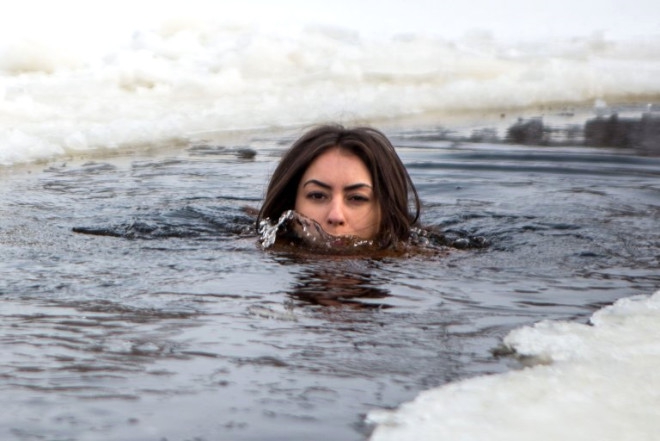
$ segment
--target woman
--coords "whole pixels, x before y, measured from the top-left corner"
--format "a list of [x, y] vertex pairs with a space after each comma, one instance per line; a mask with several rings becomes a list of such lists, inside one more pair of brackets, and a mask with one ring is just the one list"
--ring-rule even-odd
[[265, 220], [276, 221], [284, 214], [292, 210], [316, 222], [324, 232], [336, 238], [353, 237], [369, 241], [381, 248], [393, 247], [409, 237], [411, 228], [418, 220], [420, 212], [420, 201], [416, 190], [405, 168], [391, 143], [382, 132], [369, 127], [345, 128], [339, 125], [325, 125], [311, 130], [298, 139], [285, 154], [271, 177], [264, 203], [258, 215], [258, 225]]

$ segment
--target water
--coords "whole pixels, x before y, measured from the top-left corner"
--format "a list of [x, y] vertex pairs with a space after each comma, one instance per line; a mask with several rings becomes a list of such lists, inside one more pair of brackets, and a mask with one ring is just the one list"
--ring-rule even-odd
[[643, 295], [625, 298], [595, 313], [587, 325], [568, 321], [544, 321], [512, 331], [504, 340], [507, 347], [525, 358], [530, 367], [498, 375], [477, 377], [423, 392], [411, 402], [394, 411], [376, 410], [369, 413], [368, 420], [378, 425], [369, 440], [373, 441], [433, 439], [491, 440], [560, 439], [580, 440], [595, 438], [605, 440], [631, 439], [636, 440], [654, 439], [659, 429], [660, 396], [657, 374], [660, 346], [655, 338], [660, 330], [660, 290], [652, 296]]
[[135, 152], [3, 171], [0, 220], [2, 323], [2, 415], [0, 427], [6, 439], [218, 439], [364, 439], [371, 429], [363, 420], [368, 411], [398, 406], [423, 390], [476, 375], [505, 372], [518, 365], [514, 358], [492, 355], [509, 331], [545, 318], [584, 323], [594, 311], [623, 297], [657, 290], [660, 205], [659, 159], [635, 156], [628, 151], [580, 148], [541, 148], [429, 141], [431, 131], [389, 131], [419, 190], [424, 206], [423, 222], [456, 237], [483, 236], [491, 243], [486, 249], [452, 249], [433, 258], [423, 255], [400, 258], [336, 258], [264, 251], [257, 244], [253, 218], [243, 207], [257, 207], [289, 133], [246, 141], [259, 152], [250, 158], [230, 147], [159, 148], [156, 153]]
[[[590, 389], [583, 377], [547, 378], [537, 370], [523, 371], [516, 357], [501, 355], [505, 340], [520, 353], [555, 360], [559, 355], [542, 347], [553, 334], [531, 333], [531, 349], [512, 338], [544, 318], [568, 325], [557, 338], [569, 349], [593, 313], [620, 299], [659, 290], [658, 98], [660, 94], [660, 52], [657, 1], [555, 2], [530, 8], [528, 2], [400, 2], [228, 1], [215, 4], [195, 0], [176, 5], [142, 1], [84, 4], [65, 0], [57, 3], [25, 0], [0, 17], [0, 400], [0, 438], [15, 440], [367, 439], [372, 429], [365, 416], [399, 406], [439, 386], [462, 389], [464, 380], [490, 383], [475, 392], [480, 403], [519, 372], [530, 372], [500, 408], [535, 410], [523, 393], [553, 383], [565, 397]], [[374, 125], [391, 135], [425, 203], [423, 221], [455, 245], [430, 254], [378, 258], [313, 256], [259, 248], [252, 217], [282, 151], [305, 127], [324, 121]], [[628, 433], [657, 433], [638, 421], [655, 404], [615, 418], [596, 405], [585, 421], [617, 420]], [[599, 339], [615, 346], [634, 324], [631, 342], [644, 341], [643, 312], [633, 311], [627, 327]], [[597, 137], [608, 148], [592, 148], [582, 125], [600, 115], [612, 137]], [[658, 365], [651, 355], [618, 370], [617, 384], [632, 384], [620, 372], [633, 372], [653, 386], [647, 367]], [[553, 147], [511, 145], [504, 140], [519, 118], [539, 117], [515, 142]], [[453, 420], [470, 428], [486, 416], [474, 407]], [[506, 439], [523, 432], [518, 420], [506, 420], [495, 433]], [[582, 368], [588, 374], [623, 357], [617, 351]], [[635, 402], [637, 387], [609, 390], [623, 402]], [[564, 407], [550, 398], [542, 413], [561, 420]], [[413, 424], [422, 412], [395, 416]], [[616, 149], [615, 138], [631, 141], [628, 149]], [[489, 246], [464, 248], [482, 237]], [[601, 345], [593, 339], [584, 344], [592, 352]], [[636, 123], [647, 116], [654, 125], [645, 128]]]

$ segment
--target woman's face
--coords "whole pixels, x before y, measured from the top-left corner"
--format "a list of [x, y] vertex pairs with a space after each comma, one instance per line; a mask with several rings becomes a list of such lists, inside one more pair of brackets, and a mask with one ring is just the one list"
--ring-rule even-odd
[[338, 236], [355, 236], [366, 239], [373, 239], [378, 232], [381, 216], [379, 204], [374, 196], [372, 179], [364, 163], [356, 155], [338, 148], [332, 148], [322, 154], [313, 161], [303, 175], [297, 190], [295, 208], [297, 212], [318, 222], [327, 233]]

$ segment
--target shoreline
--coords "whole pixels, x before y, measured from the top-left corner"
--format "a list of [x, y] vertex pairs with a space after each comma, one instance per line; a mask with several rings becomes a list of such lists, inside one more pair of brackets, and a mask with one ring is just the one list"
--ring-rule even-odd
[[297, 125], [277, 127], [225, 128], [193, 133], [184, 133], [174, 139], [153, 140], [154, 142], [67, 152], [56, 156], [9, 164], [0, 164], [0, 176], [43, 169], [54, 163], [81, 162], [123, 157], [150, 157], [166, 154], [178, 154], [197, 145], [209, 145], [228, 149], [251, 148], [258, 152], [285, 145], [306, 129], [319, 124], [336, 122], [347, 126], [366, 125], [374, 126], [392, 137], [441, 141], [456, 143], [481, 143], [543, 147], [568, 147], [619, 148], [645, 156], [660, 156], [660, 98], [653, 103], [625, 102], [609, 105], [603, 103], [575, 105], [568, 104], [525, 109], [473, 110], [454, 113], [436, 112], [385, 119], [337, 118]]
[[[660, 155], [660, 103], [650, 103], [628, 102], [609, 105], [598, 103], [594, 106], [573, 106], [569, 105], [545, 106], [535, 109], [513, 109], [487, 112], [477, 111], [459, 115], [448, 115], [432, 114], [422, 115], [418, 118], [403, 118], [393, 123], [382, 124], [388, 130], [413, 134], [417, 131], [424, 130], [426, 136], [438, 141], [503, 144], [543, 147], [602, 147], [632, 149], [641, 154]], [[412, 131], [405, 128], [411, 125], [416, 126]]]

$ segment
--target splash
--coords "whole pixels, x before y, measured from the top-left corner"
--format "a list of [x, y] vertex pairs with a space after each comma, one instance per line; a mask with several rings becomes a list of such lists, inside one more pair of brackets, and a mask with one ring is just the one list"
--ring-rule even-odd
[[259, 226], [260, 242], [264, 249], [272, 248], [279, 240], [282, 244], [305, 248], [317, 252], [323, 252], [335, 254], [350, 254], [365, 251], [372, 251], [377, 249], [373, 241], [359, 238], [355, 236], [336, 236], [326, 233], [317, 222], [291, 209], [283, 213], [275, 224], [271, 223], [270, 219], [266, 219], [260, 222]]
[[410, 236], [405, 240], [395, 240], [387, 246], [354, 236], [336, 236], [326, 233], [317, 222], [293, 210], [288, 210], [283, 213], [275, 224], [268, 219], [262, 220], [259, 225], [259, 241], [265, 250], [280, 245], [316, 253], [345, 255], [362, 254], [385, 256], [389, 255], [424, 254], [445, 255], [448, 249], [480, 249], [488, 247], [489, 242], [484, 236], [474, 236], [462, 231], [442, 231], [433, 227], [413, 227], [410, 232]]

